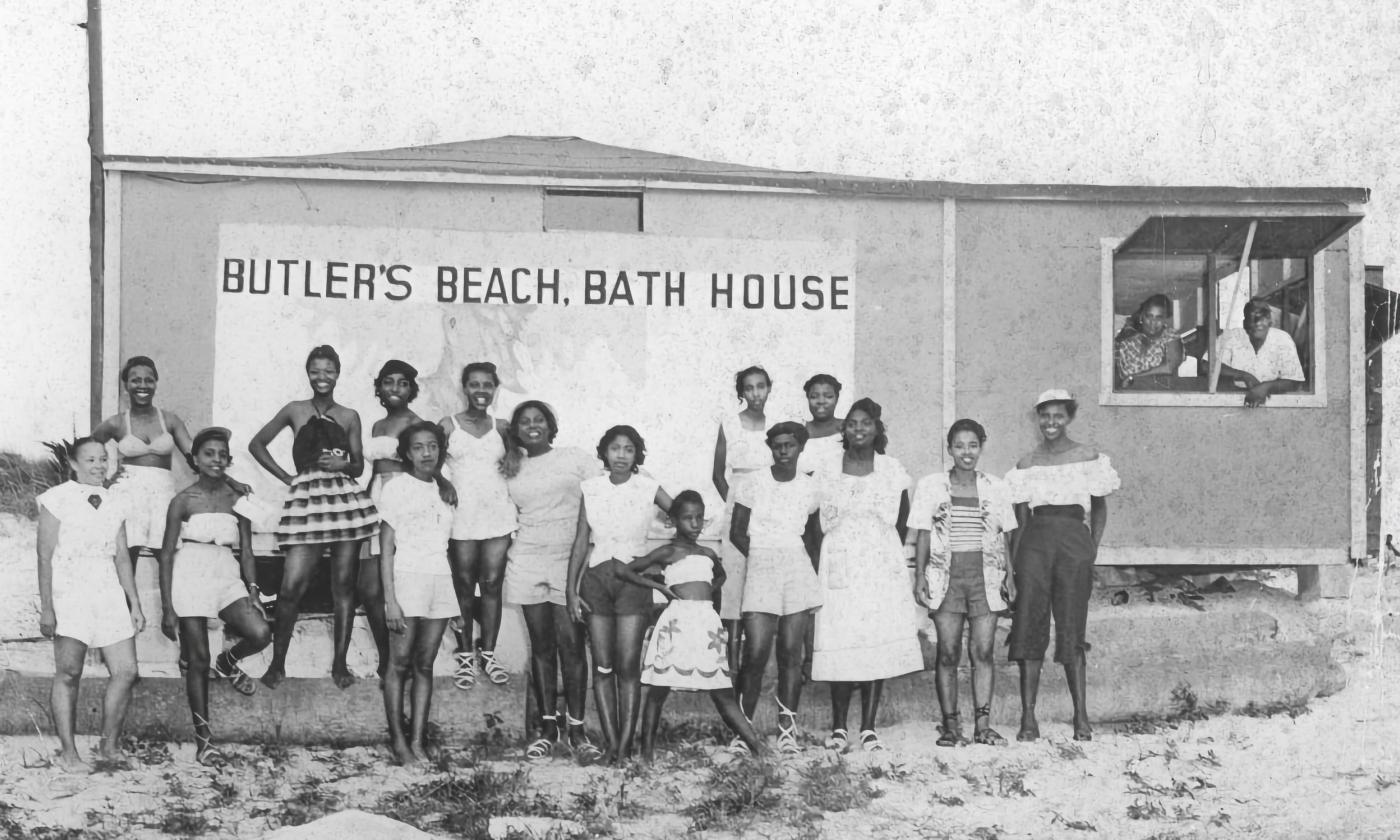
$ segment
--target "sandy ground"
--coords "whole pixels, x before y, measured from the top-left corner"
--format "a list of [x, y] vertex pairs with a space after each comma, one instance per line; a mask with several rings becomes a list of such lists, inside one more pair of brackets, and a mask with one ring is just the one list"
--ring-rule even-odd
[[[1073, 743], [1066, 721], [1042, 721], [1042, 741], [1001, 747], [937, 748], [933, 722], [906, 723], [883, 731], [888, 753], [834, 755], [818, 746], [813, 732], [802, 755], [763, 765], [725, 755], [710, 732], [676, 732], [653, 767], [579, 768], [562, 756], [536, 765], [520, 761], [520, 743], [498, 730], [484, 731], [475, 743], [447, 745], [431, 770], [394, 768], [381, 748], [332, 749], [229, 745], [229, 766], [215, 770], [194, 764], [191, 745], [129, 741], [124, 764], [78, 778], [48, 766], [55, 742], [42, 736], [0, 738], [0, 837], [255, 837], [349, 809], [385, 814], [439, 836], [567, 837], [577, 833], [628, 838], [672, 838], [688, 834], [790, 838], [977, 838], [1400, 837], [1400, 686], [1392, 686], [1400, 661], [1393, 606], [1400, 597], [1400, 581], [1373, 568], [1357, 571], [1351, 598], [1312, 605], [1348, 676], [1347, 688], [1302, 710], [1282, 710], [1268, 717], [1214, 716], [1184, 706], [1178, 719], [1099, 728], [1092, 743]], [[1003, 733], [1014, 734], [1015, 721], [996, 721]], [[83, 738], [81, 748], [90, 753], [96, 739]]]

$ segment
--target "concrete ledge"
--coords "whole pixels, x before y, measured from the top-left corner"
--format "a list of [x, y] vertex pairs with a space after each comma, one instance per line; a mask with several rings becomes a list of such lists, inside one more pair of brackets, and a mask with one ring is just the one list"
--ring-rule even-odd
[[[1331, 660], [1331, 641], [1298, 627], [1298, 616], [1288, 615], [1288, 632], [1280, 632], [1280, 620], [1263, 608], [1234, 604], [1233, 608], [1201, 613], [1181, 607], [1096, 608], [1090, 615], [1089, 694], [1091, 715], [1098, 722], [1126, 721], [1138, 717], [1161, 717], [1179, 710], [1172, 692], [1185, 683], [1203, 707], [1217, 704], [1237, 710], [1249, 704], [1296, 704], [1337, 691], [1346, 684], [1341, 668]], [[241, 697], [221, 683], [211, 686], [211, 715], [219, 738], [242, 741], [344, 744], [380, 742], [384, 736], [382, 702], [376, 679], [362, 680], [342, 692], [326, 678], [290, 678], [274, 691], [261, 686], [252, 698]], [[446, 676], [437, 678], [432, 717], [451, 741], [463, 741], [486, 729], [487, 714], [499, 717], [508, 731], [522, 731], [525, 705], [524, 676], [517, 674], [506, 688], [480, 683], [469, 691], [457, 691]], [[126, 730], [143, 736], [187, 740], [191, 732], [182, 679], [170, 677], [146, 677], [136, 686]], [[0, 675], [0, 734], [49, 732], [48, 675], [7, 671]], [[890, 680], [880, 718], [883, 724], [912, 719], [936, 720], [939, 713], [931, 670]], [[1038, 708], [1043, 725], [1069, 721], [1071, 708], [1061, 669], [1046, 662]], [[1013, 726], [1020, 713], [1015, 664], [1002, 661], [997, 664], [997, 687], [992, 716], [997, 726]], [[105, 680], [99, 665], [83, 680], [79, 706], [79, 731], [92, 733], [98, 724]], [[675, 692], [666, 705], [668, 720], [719, 721], [708, 696]], [[806, 688], [800, 716], [804, 728], [819, 733], [830, 727], [828, 690], [820, 683]], [[768, 731], [775, 725], [771, 670], [755, 722]], [[971, 711], [972, 703], [964, 667], [961, 708]], [[926, 663], [932, 667], [933, 645], [924, 637]], [[1286, 602], [1267, 606], [1276, 611], [1300, 609]], [[1002, 626], [997, 656], [1004, 657]]]

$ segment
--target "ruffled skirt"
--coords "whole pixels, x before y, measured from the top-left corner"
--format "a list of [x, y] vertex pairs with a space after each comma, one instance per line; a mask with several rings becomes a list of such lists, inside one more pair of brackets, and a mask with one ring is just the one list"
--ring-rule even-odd
[[280, 546], [325, 544], [356, 541], [373, 537], [378, 533], [379, 519], [377, 509], [368, 495], [347, 475], [319, 470], [312, 470], [295, 476], [291, 485], [277, 528], [277, 541]]

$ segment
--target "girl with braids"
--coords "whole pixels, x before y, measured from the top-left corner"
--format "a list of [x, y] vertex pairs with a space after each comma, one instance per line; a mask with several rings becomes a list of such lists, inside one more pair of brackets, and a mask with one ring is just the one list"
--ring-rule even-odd
[[[442, 500], [436, 481], [446, 443], [443, 431], [435, 424], [419, 420], [399, 433], [398, 457], [408, 470], [385, 488], [381, 497], [380, 570], [386, 619], [392, 632], [389, 657], [384, 673], [382, 692], [392, 751], [400, 764], [412, 765], [424, 758], [424, 738], [431, 701], [434, 663], [449, 619], [458, 611], [446, 554], [453, 518], [452, 507]], [[405, 686], [410, 686], [410, 733], [404, 733], [403, 698]]]
[[[506, 452], [507, 424], [487, 413], [501, 383], [493, 362], [472, 362], [464, 367], [460, 381], [467, 400], [466, 409], [442, 419], [439, 424], [447, 436], [446, 468], [458, 497], [449, 552], [460, 613], [453, 626], [458, 640], [453, 684], [461, 690], [474, 686], [480, 669], [494, 685], [504, 685], [510, 676], [494, 655], [501, 621], [502, 585], [510, 536], [516, 527], [515, 509], [510, 500], [500, 462]], [[480, 646], [473, 644], [474, 626], [480, 623]]]
[[604, 757], [610, 764], [630, 757], [640, 698], [640, 658], [652, 605], [651, 591], [624, 578], [624, 569], [634, 558], [645, 554], [648, 529], [660, 512], [668, 512], [673, 501], [654, 478], [638, 473], [646, 453], [644, 440], [632, 426], [620, 425], [606, 430], [595, 450], [607, 473], [581, 482], [582, 497], [569, 564], [567, 603], [573, 621], [586, 622], [594, 669], [595, 702], [607, 749]]
[[587, 664], [583, 626], [572, 621], [567, 608], [569, 560], [582, 498], [581, 482], [600, 473], [596, 459], [581, 449], [552, 446], [559, 427], [552, 409], [540, 400], [528, 400], [515, 407], [509, 426], [510, 445], [502, 463], [510, 498], [517, 510], [519, 527], [510, 547], [503, 592], [506, 602], [519, 605], [525, 620], [531, 652], [529, 688], [539, 715], [536, 738], [526, 748], [526, 758], [536, 761], [551, 756], [565, 729], [559, 722], [558, 674], [562, 671], [565, 706], [563, 714], [568, 736], [567, 746], [580, 763], [588, 764], [601, 757], [601, 751], [587, 739], [583, 722], [587, 687]]
[[913, 599], [902, 545], [908, 508], [909, 475], [898, 461], [884, 454], [887, 438], [879, 404], [866, 397], [853, 403], [843, 423], [844, 453], [835, 461], [816, 470], [823, 485], [820, 518], [824, 534], [819, 575], [822, 608], [816, 612], [812, 679], [830, 683], [833, 726], [825, 746], [842, 753], [850, 744], [845, 722], [852, 694], [859, 685], [862, 704], [859, 744], [864, 751], [884, 750], [875, 728], [884, 679], [923, 669], [923, 657], [917, 637]]
[[61, 749], [55, 764], [67, 772], [90, 772], [92, 768], [81, 759], [74, 740], [79, 685], [88, 648], [99, 648], [109, 673], [103, 705], [100, 755], [107, 760], [120, 759], [119, 737], [137, 672], [134, 636], [144, 628], [145, 622], [127, 555], [123, 509], [103, 485], [107, 470], [106, 448], [94, 438], [83, 437], [61, 452], [70, 479], [38, 495], [39, 519], [37, 542], [41, 634], [54, 640], [55, 671], [51, 692], [51, 710]]
[[[371, 499], [353, 480], [363, 472], [360, 418], [356, 411], [335, 402], [334, 393], [341, 368], [339, 356], [329, 345], [318, 346], [309, 353], [305, 367], [312, 394], [310, 399], [288, 402], [252, 439], [248, 448], [257, 463], [290, 488], [276, 533], [284, 554], [284, 569], [275, 612], [272, 660], [261, 681], [273, 689], [285, 678], [285, 660], [300, 603], [323, 551], [330, 548], [334, 627], [333, 680], [342, 689], [355, 682], [346, 662], [351, 635], [361, 542], [378, 533], [378, 513]], [[284, 429], [292, 430], [295, 475], [284, 471], [266, 447]], [[380, 613], [371, 610], [370, 620], [379, 620]]]
[[[227, 679], [236, 692], [246, 696], [255, 693], [255, 681], [237, 665], [240, 660], [265, 648], [271, 642], [271, 632], [259, 599], [249, 520], [237, 513], [239, 496], [224, 481], [231, 460], [228, 429], [211, 426], [194, 435], [191, 459], [198, 481], [178, 493], [169, 505], [164, 542], [159, 556], [162, 609], [161, 628], [166, 637], [179, 643], [185, 668], [186, 692], [194, 723], [197, 762], [208, 765], [222, 764], [223, 756], [211, 743], [208, 694], [209, 678]], [[210, 661], [208, 619], [217, 618], [237, 634], [239, 641]], [[237, 560], [231, 548], [240, 547]]]

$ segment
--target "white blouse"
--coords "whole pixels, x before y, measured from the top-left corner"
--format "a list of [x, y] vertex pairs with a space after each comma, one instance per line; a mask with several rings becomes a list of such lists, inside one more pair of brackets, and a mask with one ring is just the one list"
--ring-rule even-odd
[[1104, 497], [1121, 487], [1120, 479], [1106, 455], [1101, 454], [1095, 459], [1064, 464], [1040, 465], [1013, 469], [1007, 473], [1004, 479], [1010, 501], [1014, 503], [1027, 503], [1032, 509], [1045, 505], [1079, 505], [1088, 511], [1091, 497]]

